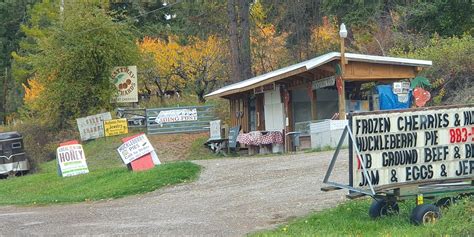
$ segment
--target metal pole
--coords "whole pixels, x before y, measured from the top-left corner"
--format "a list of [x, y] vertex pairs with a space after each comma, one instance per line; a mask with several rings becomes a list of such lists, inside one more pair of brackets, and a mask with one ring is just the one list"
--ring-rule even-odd
[[64, 13], [63, 15], [64, 11], [64, 4], [65, 6], [64, 0], [61, 0], [60, 5], [60, 16], [62, 21], [64, 18]]
[[5, 74], [3, 84], [2, 106], [2, 110], [3, 114], [2, 115], [2, 120], [4, 124], [6, 124], [7, 110], [7, 101], [8, 83], [8, 67], [5, 67]]

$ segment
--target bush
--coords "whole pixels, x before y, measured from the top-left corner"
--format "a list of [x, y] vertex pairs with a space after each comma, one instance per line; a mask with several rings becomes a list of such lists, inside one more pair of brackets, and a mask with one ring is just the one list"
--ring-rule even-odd
[[474, 73], [474, 58], [471, 56], [474, 55], [474, 38], [470, 35], [466, 34], [460, 37], [441, 38], [435, 35], [431, 40], [427, 46], [415, 49], [411, 49], [409, 52], [405, 52], [401, 49], [394, 49], [391, 53], [397, 56], [429, 60], [433, 60], [433, 66], [422, 71], [420, 75], [429, 78], [432, 85], [431, 92], [433, 100], [431, 104], [457, 104], [470, 103], [474, 102], [474, 95], [472, 92], [474, 88], [472, 76]]
[[17, 131], [24, 137], [24, 147], [29, 159], [31, 167], [31, 171], [34, 172], [37, 170], [39, 164], [48, 161], [55, 159], [55, 155], [56, 149], [59, 145], [59, 143], [68, 140], [77, 139], [79, 136], [78, 132], [74, 130], [59, 130], [38, 119], [28, 119], [14, 125], [6, 127], [3, 127], [0, 131]]

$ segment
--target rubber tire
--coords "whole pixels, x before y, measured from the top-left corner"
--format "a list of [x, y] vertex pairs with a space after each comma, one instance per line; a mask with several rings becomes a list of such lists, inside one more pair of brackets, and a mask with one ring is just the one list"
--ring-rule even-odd
[[423, 204], [415, 207], [412, 211], [410, 219], [413, 224], [418, 225], [422, 225], [427, 224], [424, 222], [424, 218], [426, 214], [430, 213], [434, 214], [436, 219], [433, 222], [433, 223], [437, 221], [441, 217], [441, 213], [440, 208], [432, 204]]
[[380, 217], [392, 215], [396, 213], [398, 214], [399, 212], [399, 208], [397, 203], [395, 202], [390, 202], [390, 203], [385, 200], [381, 199], [374, 199], [369, 209], [369, 216], [374, 219]]
[[440, 208], [445, 208], [449, 206], [455, 202], [455, 199], [450, 197], [444, 197], [446, 198], [442, 198], [437, 201], [435, 205]]

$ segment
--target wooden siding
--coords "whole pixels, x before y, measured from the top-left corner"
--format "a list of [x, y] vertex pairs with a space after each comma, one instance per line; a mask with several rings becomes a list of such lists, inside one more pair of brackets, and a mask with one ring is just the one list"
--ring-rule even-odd
[[417, 67], [410, 66], [394, 65], [378, 64], [362, 62], [354, 62], [350, 61], [345, 67], [345, 71], [343, 76], [344, 80], [360, 81], [377, 80], [388, 80], [399, 79], [412, 78], [416, 77], [417, 71]]

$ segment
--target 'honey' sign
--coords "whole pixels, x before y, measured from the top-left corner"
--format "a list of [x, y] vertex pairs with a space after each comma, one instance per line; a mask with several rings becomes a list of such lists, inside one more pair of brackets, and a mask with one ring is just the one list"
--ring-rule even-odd
[[[389, 186], [394, 186], [411, 183], [434, 183], [438, 180], [469, 180], [474, 179], [474, 105], [452, 107], [435, 107], [411, 110], [358, 113], [352, 114], [350, 119], [352, 132], [363, 162], [367, 170], [370, 181], [374, 187]], [[360, 161], [356, 157], [352, 159], [352, 186], [367, 189], [369, 181], [363, 174], [363, 170]]]

